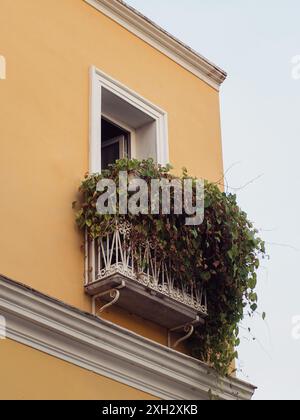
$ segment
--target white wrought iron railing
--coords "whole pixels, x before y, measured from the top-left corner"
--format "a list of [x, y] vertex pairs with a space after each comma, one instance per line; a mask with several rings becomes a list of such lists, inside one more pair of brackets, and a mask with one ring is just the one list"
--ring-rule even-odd
[[129, 223], [123, 223], [116, 226], [113, 232], [97, 239], [93, 241], [86, 232], [85, 245], [85, 286], [103, 281], [116, 275], [120, 275], [135, 282], [156, 293], [167, 297], [192, 309], [197, 311], [203, 316], [207, 315], [207, 299], [205, 290], [201, 287], [192, 283], [188, 285], [179, 278], [174, 276], [173, 272], [170, 268], [170, 261], [157, 259], [156, 250], [149, 242], [133, 249], [128, 244], [128, 240], [131, 227]]

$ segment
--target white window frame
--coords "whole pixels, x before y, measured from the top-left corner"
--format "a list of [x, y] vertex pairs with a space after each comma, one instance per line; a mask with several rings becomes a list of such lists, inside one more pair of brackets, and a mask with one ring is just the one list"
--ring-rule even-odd
[[6, 78], [6, 60], [4, 56], [0, 55], [0, 80], [5, 80]]
[[[101, 173], [101, 115], [114, 122], [112, 118], [102, 112], [102, 89], [104, 88], [125, 101], [129, 104], [146, 114], [155, 121], [156, 129], [156, 159], [158, 164], [166, 165], [169, 161], [168, 128], [168, 117], [167, 113], [143, 97], [101, 71], [93, 65], [90, 70], [90, 134], [90, 161], [89, 163], [90, 173]], [[135, 158], [135, 137], [133, 134], [131, 148], [132, 157]]]
[[137, 156], [136, 155], [136, 131], [131, 127], [115, 118], [107, 113], [102, 113], [102, 117], [108, 121], [109, 122], [116, 125], [129, 134], [130, 139], [129, 140], [129, 150], [131, 157]]
[[125, 140], [126, 142], [125, 136], [122, 135], [111, 139], [107, 141], [106, 141], [104, 145], [102, 145], [102, 149], [108, 147], [112, 145], [117, 144], [119, 145], [119, 154], [121, 157], [122, 158], [124, 156], [125, 152]]

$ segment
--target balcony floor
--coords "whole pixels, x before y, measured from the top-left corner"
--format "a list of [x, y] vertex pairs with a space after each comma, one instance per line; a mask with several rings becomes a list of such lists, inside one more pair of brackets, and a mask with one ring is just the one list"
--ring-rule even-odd
[[[120, 288], [120, 299], [114, 304], [125, 310], [164, 327], [170, 330], [182, 326], [189, 324], [196, 326], [204, 322], [204, 321], [199, 315], [198, 311], [172, 299], [158, 292], [152, 290], [141, 284], [120, 274], [116, 274], [112, 276], [95, 282], [90, 284], [85, 287], [86, 293], [91, 296], [97, 296], [103, 293], [109, 292], [111, 290]], [[113, 301], [109, 294], [101, 296], [101, 300], [105, 302]], [[126, 285], [122, 289], [122, 283]]]

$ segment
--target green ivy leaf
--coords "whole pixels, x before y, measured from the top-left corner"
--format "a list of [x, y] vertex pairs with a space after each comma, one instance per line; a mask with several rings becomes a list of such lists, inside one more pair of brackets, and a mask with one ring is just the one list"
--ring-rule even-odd
[[249, 288], [254, 289], [255, 289], [255, 288], [257, 285], [257, 276], [255, 272], [252, 277], [251, 279], [250, 277], [249, 284]]

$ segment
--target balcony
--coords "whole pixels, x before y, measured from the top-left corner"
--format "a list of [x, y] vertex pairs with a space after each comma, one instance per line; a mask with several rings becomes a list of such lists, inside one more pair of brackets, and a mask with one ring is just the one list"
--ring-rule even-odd
[[[100, 313], [109, 306], [116, 305], [136, 315], [165, 327], [170, 331], [179, 332], [184, 329], [189, 337], [193, 333], [194, 327], [202, 323], [207, 315], [207, 302], [205, 290], [193, 284], [188, 285], [179, 278], [175, 278], [171, 273], [169, 260], [158, 260], [155, 247], [149, 241], [136, 247], [129, 244], [131, 226], [128, 222], [116, 225], [112, 233], [101, 236], [96, 240], [92, 240], [86, 233], [85, 240], [85, 290], [87, 294], [93, 297], [93, 310], [95, 314]], [[98, 300], [105, 303], [98, 313], [96, 304]]]
[[[189, 178], [186, 169], [180, 178], [170, 174], [170, 167], [157, 166], [151, 159], [142, 161], [121, 159], [101, 174], [87, 175], [80, 186], [80, 203], [72, 203], [76, 209], [76, 223], [85, 236], [85, 292], [92, 297], [93, 315], [100, 316], [108, 308], [113, 305], [167, 329], [169, 347], [176, 348], [183, 340], [191, 338], [189, 342], [191, 353], [205, 362], [209, 362], [220, 375], [228, 375], [233, 360], [237, 357], [236, 349], [239, 344], [239, 323], [243, 320], [246, 307], [250, 316], [257, 311], [257, 271], [260, 265], [260, 258], [266, 258], [265, 244], [243, 210], [238, 205], [235, 195], [222, 192], [216, 184], [207, 181], [199, 187], [196, 178]], [[196, 202], [196, 210], [204, 207], [204, 218], [202, 222], [190, 225], [187, 221]], [[163, 194], [165, 184], [169, 183], [170, 212], [166, 212], [168, 200]], [[124, 212], [123, 197], [135, 205], [128, 213]], [[142, 200], [136, 190], [136, 179], [145, 187]], [[102, 197], [101, 191], [106, 191], [102, 181], [111, 187]], [[183, 206], [182, 213], [177, 211], [181, 196]], [[98, 210], [98, 203], [105, 203], [104, 210]], [[163, 186], [156, 190], [157, 180]], [[190, 204], [186, 203], [186, 197], [190, 197]], [[188, 184], [194, 187], [189, 192]], [[125, 171], [127, 176], [122, 178]]]

